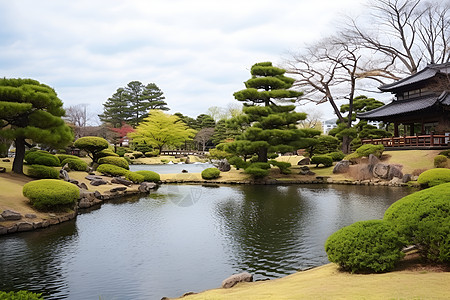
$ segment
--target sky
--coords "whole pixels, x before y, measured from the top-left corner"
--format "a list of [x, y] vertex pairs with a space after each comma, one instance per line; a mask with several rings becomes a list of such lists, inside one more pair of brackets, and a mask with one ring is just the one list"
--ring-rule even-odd
[[[237, 103], [233, 96], [234, 92], [245, 88], [243, 82], [250, 78], [250, 67], [257, 62], [270, 61], [281, 68], [283, 60], [289, 57], [288, 53], [299, 51], [306, 43], [311, 43], [333, 33], [338, 19], [349, 12], [356, 14], [364, 8], [362, 0], [258, 0], [229, 0], [225, 1], [187, 0], [87, 0], [68, 1], [46, 0], [0, 0], [0, 76], [8, 78], [33, 78], [54, 88], [65, 107], [86, 103], [92, 117], [103, 111], [103, 104], [119, 88], [134, 80], [147, 84], [154, 83], [162, 90], [171, 113], [179, 112], [192, 117], [205, 113], [210, 106], [226, 107], [230, 103]], [[305, 106], [300, 108], [306, 112], [310, 109], [321, 111], [325, 120], [333, 117], [330, 105], [326, 103], [316, 106]]]

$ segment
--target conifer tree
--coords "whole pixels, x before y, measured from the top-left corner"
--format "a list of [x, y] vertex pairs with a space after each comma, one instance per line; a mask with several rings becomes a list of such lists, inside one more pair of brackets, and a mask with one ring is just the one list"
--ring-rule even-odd
[[127, 123], [131, 120], [131, 112], [129, 104], [129, 98], [126, 91], [122, 88], [120, 88], [103, 104], [104, 108], [104, 113], [99, 115], [100, 120], [105, 123], [109, 123], [113, 128], [118, 128], [122, 126], [122, 124]]

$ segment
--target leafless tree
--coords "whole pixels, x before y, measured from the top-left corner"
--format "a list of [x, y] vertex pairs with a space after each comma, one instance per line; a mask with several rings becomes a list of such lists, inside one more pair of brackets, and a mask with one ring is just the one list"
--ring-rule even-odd
[[375, 67], [371, 66], [360, 73], [360, 77], [365, 76], [379, 79], [386, 78], [398, 79], [406, 74], [415, 74], [420, 67], [432, 63], [444, 63], [450, 61], [450, 22], [449, 18], [450, 0], [433, 0], [429, 2], [422, 0], [372, 0], [369, 4], [370, 15], [350, 20], [343, 32], [344, 36], [367, 49], [377, 55], [384, 54], [383, 63]]
[[71, 124], [74, 130], [75, 136], [76, 139], [85, 135], [85, 129], [89, 120], [89, 117], [87, 112], [87, 108], [88, 104], [77, 104], [79, 105], [70, 106], [64, 110], [66, 110], [66, 115], [64, 118], [67, 122]]
[[214, 128], [207, 127], [200, 130], [196, 135], [194, 139], [194, 141], [198, 143], [198, 145], [202, 147], [202, 151], [205, 151], [206, 147], [206, 145], [211, 139], [214, 134]]
[[299, 121], [299, 124], [298, 124], [300, 128], [316, 128], [314, 129], [322, 130], [322, 121], [321, 121], [323, 114], [321, 111], [314, 109], [310, 109], [307, 111], [303, 111], [308, 114], [307, 115], [306, 119], [304, 120]]

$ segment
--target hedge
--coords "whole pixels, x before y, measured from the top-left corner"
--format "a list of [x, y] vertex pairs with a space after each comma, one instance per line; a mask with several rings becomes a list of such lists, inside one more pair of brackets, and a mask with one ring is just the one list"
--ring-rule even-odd
[[130, 171], [127, 171], [124, 176], [125, 176], [125, 178], [133, 182], [134, 183], [139, 183], [143, 182], [145, 178], [144, 175], [142, 175], [138, 173]]
[[125, 169], [111, 164], [102, 164], [100, 165], [99, 165], [96, 171], [101, 173], [113, 176], [122, 176], [124, 175], [129, 171]]
[[325, 244], [325, 250], [330, 261], [336, 263], [343, 269], [352, 272], [384, 272], [392, 270], [397, 262], [404, 256], [401, 250], [405, 244], [398, 236], [394, 228], [390, 223], [380, 220], [370, 220], [357, 222], [341, 229], [332, 234], [327, 240]]
[[444, 262], [450, 262], [450, 183], [445, 183], [409, 195], [393, 203], [385, 212], [384, 219], [394, 225], [399, 235], [403, 238], [410, 244], [418, 245], [421, 255], [433, 261]]
[[59, 171], [52, 167], [41, 165], [32, 165], [28, 167], [27, 175], [30, 177], [40, 179], [58, 179], [59, 177]]
[[326, 155], [331, 157], [333, 161], [340, 161], [344, 159], [345, 155], [342, 151], [335, 151], [337, 152], [333, 152], [326, 154]]
[[59, 159], [55, 156], [47, 152], [39, 150], [35, 151], [28, 151], [25, 156], [25, 161], [29, 164], [34, 164], [50, 166], [57, 166], [61, 165]]
[[[81, 159], [78, 156], [65, 154], [56, 154], [55, 156], [58, 158], [61, 163], [66, 159], [68, 158], [75, 159]], [[63, 166], [63, 164], [60, 165]]]
[[64, 166], [65, 164], [69, 164], [68, 165], [71, 170], [78, 171], [87, 171], [88, 166], [87, 163], [82, 160], [78, 158], [66, 158], [66, 159], [62, 161], [61, 165]]
[[104, 164], [108, 164], [115, 165], [117, 166], [128, 170], [129, 169], [129, 165], [127, 160], [125, 158], [121, 157], [107, 156], [108, 157], [103, 157], [98, 160], [99, 165]]
[[442, 168], [434, 168], [436, 169], [432, 169], [425, 171], [419, 175], [417, 182], [421, 185], [431, 187], [438, 185], [443, 183], [450, 182], [450, 169]]
[[79, 188], [75, 185], [71, 183], [60, 180], [50, 179], [43, 179], [41, 180], [32, 181], [24, 185], [23, 190], [23, 195], [28, 198], [33, 206], [39, 209], [46, 209], [59, 208], [63, 206], [71, 205], [75, 203], [79, 197]]
[[99, 151], [97, 155], [98, 158], [107, 157], [119, 157], [120, 155], [116, 153], [109, 149], [104, 149], [100, 151]]
[[220, 170], [216, 168], [208, 168], [204, 170], [201, 173], [202, 178], [207, 180], [214, 179], [218, 178], [220, 175]]
[[142, 170], [140, 171], [135, 171], [135, 173], [139, 174], [143, 176], [144, 176], [144, 181], [149, 182], [159, 182], [160, 180], [160, 175], [157, 173], [152, 171]]
[[444, 155], [436, 155], [438, 156], [434, 157], [434, 166], [437, 168], [445, 168], [447, 165], [448, 158]]
[[257, 166], [254, 165], [256, 164], [251, 164], [250, 166], [245, 169], [245, 173], [250, 174], [252, 177], [257, 178], [262, 178], [268, 175], [269, 174], [269, 170], [267, 169], [261, 168]]
[[325, 167], [329, 167], [333, 165], [333, 160], [330, 156], [326, 155], [314, 155], [311, 159], [310, 163], [312, 164], [316, 164], [316, 167], [318, 167], [320, 163], [321, 164]]

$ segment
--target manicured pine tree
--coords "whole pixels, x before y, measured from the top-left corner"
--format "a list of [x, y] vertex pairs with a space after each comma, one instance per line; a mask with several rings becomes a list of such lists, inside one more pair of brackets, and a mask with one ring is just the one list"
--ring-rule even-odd
[[98, 116], [102, 122], [110, 124], [114, 128], [118, 128], [122, 126], [122, 124], [130, 122], [132, 116], [129, 104], [129, 98], [126, 91], [122, 88], [120, 88], [103, 104], [104, 108], [104, 112]]

